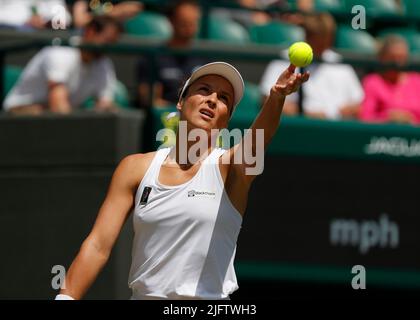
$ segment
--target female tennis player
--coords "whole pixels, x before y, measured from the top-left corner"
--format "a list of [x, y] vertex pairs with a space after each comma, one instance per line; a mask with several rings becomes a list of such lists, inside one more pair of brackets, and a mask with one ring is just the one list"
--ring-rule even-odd
[[[238, 286], [233, 264], [236, 248], [236, 244], [247, 202], [248, 192], [255, 176], [247, 171], [252, 165], [234, 160], [235, 155], [245, 149], [257, 150], [256, 139], [252, 139], [250, 147], [244, 145], [245, 138], [236, 146], [226, 150], [217, 147], [211, 130], [227, 128], [228, 122], [244, 91], [244, 82], [239, 72], [228, 63], [214, 61], [195, 70], [182, 89], [177, 107], [181, 121], [185, 121], [188, 133], [197, 130], [205, 133], [206, 138], [199, 141], [208, 145], [204, 152], [200, 148], [193, 152], [195, 141], [183, 141], [178, 129], [175, 146], [162, 148], [155, 152], [130, 155], [123, 159], [114, 172], [107, 195], [91, 232], [83, 243], [79, 252], [69, 269], [65, 281], [66, 286], [55, 299], [81, 299], [106, 263], [115, 242], [125, 221], [132, 211], [135, 235], [132, 250], [132, 262], [129, 278], [129, 285], [132, 290], [132, 299], [229, 299], [229, 295], [236, 290]], [[249, 132], [254, 135], [256, 129], [264, 129], [262, 151], [266, 148], [278, 127], [285, 98], [309, 78], [309, 74], [295, 73], [295, 67], [291, 65], [278, 78]], [[195, 153], [196, 159], [192, 161], [187, 153]]]

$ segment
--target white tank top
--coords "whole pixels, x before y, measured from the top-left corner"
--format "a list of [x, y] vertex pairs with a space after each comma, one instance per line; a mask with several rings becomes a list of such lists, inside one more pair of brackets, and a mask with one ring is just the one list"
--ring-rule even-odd
[[[219, 168], [218, 159], [226, 150], [216, 147], [203, 162], [194, 177], [185, 183], [174, 186], [162, 185], [158, 180], [160, 168], [170, 151], [170, 146], [157, 151], [136, 193], [133, 220], [135, 234], [132, 252], [132, 263], [129, 276], [129, 285], [133, 292], [132, 299], [229, 299], [229, 295], [238, 288], [233, 264], [236, 251], [236, 244], [242, 221], [241, 215], [232, 204], [224, 188], [224, 184]], [[146, 201], [146, 193], [150, 191]]]

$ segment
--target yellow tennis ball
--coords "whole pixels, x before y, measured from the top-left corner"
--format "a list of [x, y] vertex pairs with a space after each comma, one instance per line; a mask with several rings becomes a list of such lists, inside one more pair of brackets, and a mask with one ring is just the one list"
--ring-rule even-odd
[[289, 59], [292, 64], [297, 67], [305, 67], [309, 65], [312, 61], [313, 57], [313, 52], [311, 46], [305, 42], [296, 42], [289, 47]]

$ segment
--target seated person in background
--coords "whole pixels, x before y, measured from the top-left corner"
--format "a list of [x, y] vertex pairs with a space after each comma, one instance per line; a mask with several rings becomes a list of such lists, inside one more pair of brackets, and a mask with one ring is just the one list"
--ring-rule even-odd
[[[156, 66], [155, 70], [151, 61], [146, 57], [140, 58], [137, 70], [137, 77], [139, 84], [138, 90], [139, 94], [139, 104], [141, 108], [150, 108], [150, 103], [149, 98], [151, 89], [149, 83], [153, 73], [156, 78], [156, 82], [153, 88], [153, 107], [163, 107], [176, 104], [178, 100], [178, 90], [191, 72], [197, 67], [206, 63], [206, 59], [196, 56], [192, 56], [182, 55], [178, 56], [168, 55], [157, 55], [155, 58]], [[189, 0], [180, 0], [171, 9], [169, 13], [169, 18], [173, 28], [173, 34], [166, 46], [173, 48], [187, 48], [191, 46], [199, 30], [199, 24], [201, 15], [201, 11], [197, 2]]]
[[[9, 112], [17, 114], [38, 114], [47, 110], [59, 113], [68, 113], [74, 108], [78, 107], [90, 97], [96, 97], [96, 107], [100, 109], [106, 109], [113, 106], [113, 96], [116, 80], [114, 68], [110, 59], [105, 57], [99, 52], [90, 51], [71, 47], [47, 47], [43, 49], [33, 57], [25, 68], [19, 80], [6, 97], [4, 103], [4, 109]], [[83, 42], [100, 45], [115, 42], [122, 30], [120, 24], [110, 17], [103, 16], [94, 18], [86, 27], [83, 34]]]
[[[302, 85], [303, 97], [302, 105], [304, 114], [310, 117], [326, 119], [349, 119], [357, 117], [359, 106], [363, 98], [363, 91], [359, 80], [353, 68], [349, 65], [337, 63], [341, 60], [341, 56], [330, 49], [334, 42], [336, 26], [333, 17], [327, 13], [318, 13], [308, 15], [305, 19], [303, 26], [306, 34], [306, 41], [312, 46], [314, 54], [314, 58], [322, 59], [322, 63], [313, 63], [304, 70], [311, 72], [311, 81]], [[271, 84], [278, 73], [289, 65], [287, 50], [284, 54], [284, 60], [277, 60], [270, 62], [263, 75], [260, 87], [263, 94], [268, 96]], [[286, 98], [283, 113], [293, 115], [298, 113], [298, 93], [294, 93]]]
[[[386, 69], [379, 73], [374, 73], [366, 76], [363, 80], [363, 86], [365, 93], [365, 97], [360, 112], [360, 119], [364, 121], [373, 122], [392, 122], [412, 124], [420, 124], [420, 74], [415, 72], [405, 72], [393, 69]], [[384, 63], [393, 63], [402, 66], [406, 64], [409, 57], [409, 50], [405, 39], [397, 35], [390, 35], [385, 38], [382, 46], [379, 52], [379, 60]]]
[[313, 11], [314, 9], [314, 0], [297, 0], [297, 9], [301, 11], [308, 12]]
[[280, 13], [278, 16], [279, 19], [284, 22], [293, 24], [302, 25], [304, 21], [305, 17], [305, 14], [308, 14], [314, 12], [314, 0], [295, 0], [292, 2], [296, 5], [294, 7], [296, 8], [297, 12], [288, 12]]
[[248, 9], [234, 9], [228, 8], [216, 7], [212, 9], [211, 14], [214, 18], [225, 19], [230, 19], [235, 21], [239, 23], [248, 28], [253, 25], [267, 24], [271, 20], [271, 16], [267, 13], [262, 10], [266, 9], [269, 6], [278, 6], [285, 7], [286, 5], [285, 0], [232, 0], [227, 2], [229, 5], [229, 2]]
[[31, 29], [41, 29], [49, 27], [54, 16], [60, 15], [60, 17], [65, 19], [65, 25], [69, 26], [71, 22], [71, 18], [70, 14], [67, 10], [65, 0], [34, 0], [30, 1], [26, 0], [0, 0], [0, 27], [4, 27], [15, 28], [20, 30]]
[[99, 1], [75, 0], [67, 1], [71, 7], [71, 11], [73, 16], [73, 23], [75, 28], [82, 28], [86, 26], [93, 17], [94, 14], [99, 15], [103, 15], [105, 14], [114, 18], [121, 21], [131, 18], [140, 13], [143, 9], [143, 4], [138, 1], [103, 1], [103, 4]]

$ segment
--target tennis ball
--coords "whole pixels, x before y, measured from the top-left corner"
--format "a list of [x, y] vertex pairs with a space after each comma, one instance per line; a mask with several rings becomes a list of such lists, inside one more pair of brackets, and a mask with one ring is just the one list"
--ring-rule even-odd
[[311, 46], [305, 42], [296, 42], [289, 47], [289, 59], [292, 64], [297, 67], [305, 67], [309, 65], [312, 61], [313, 57], [313, 52]]

